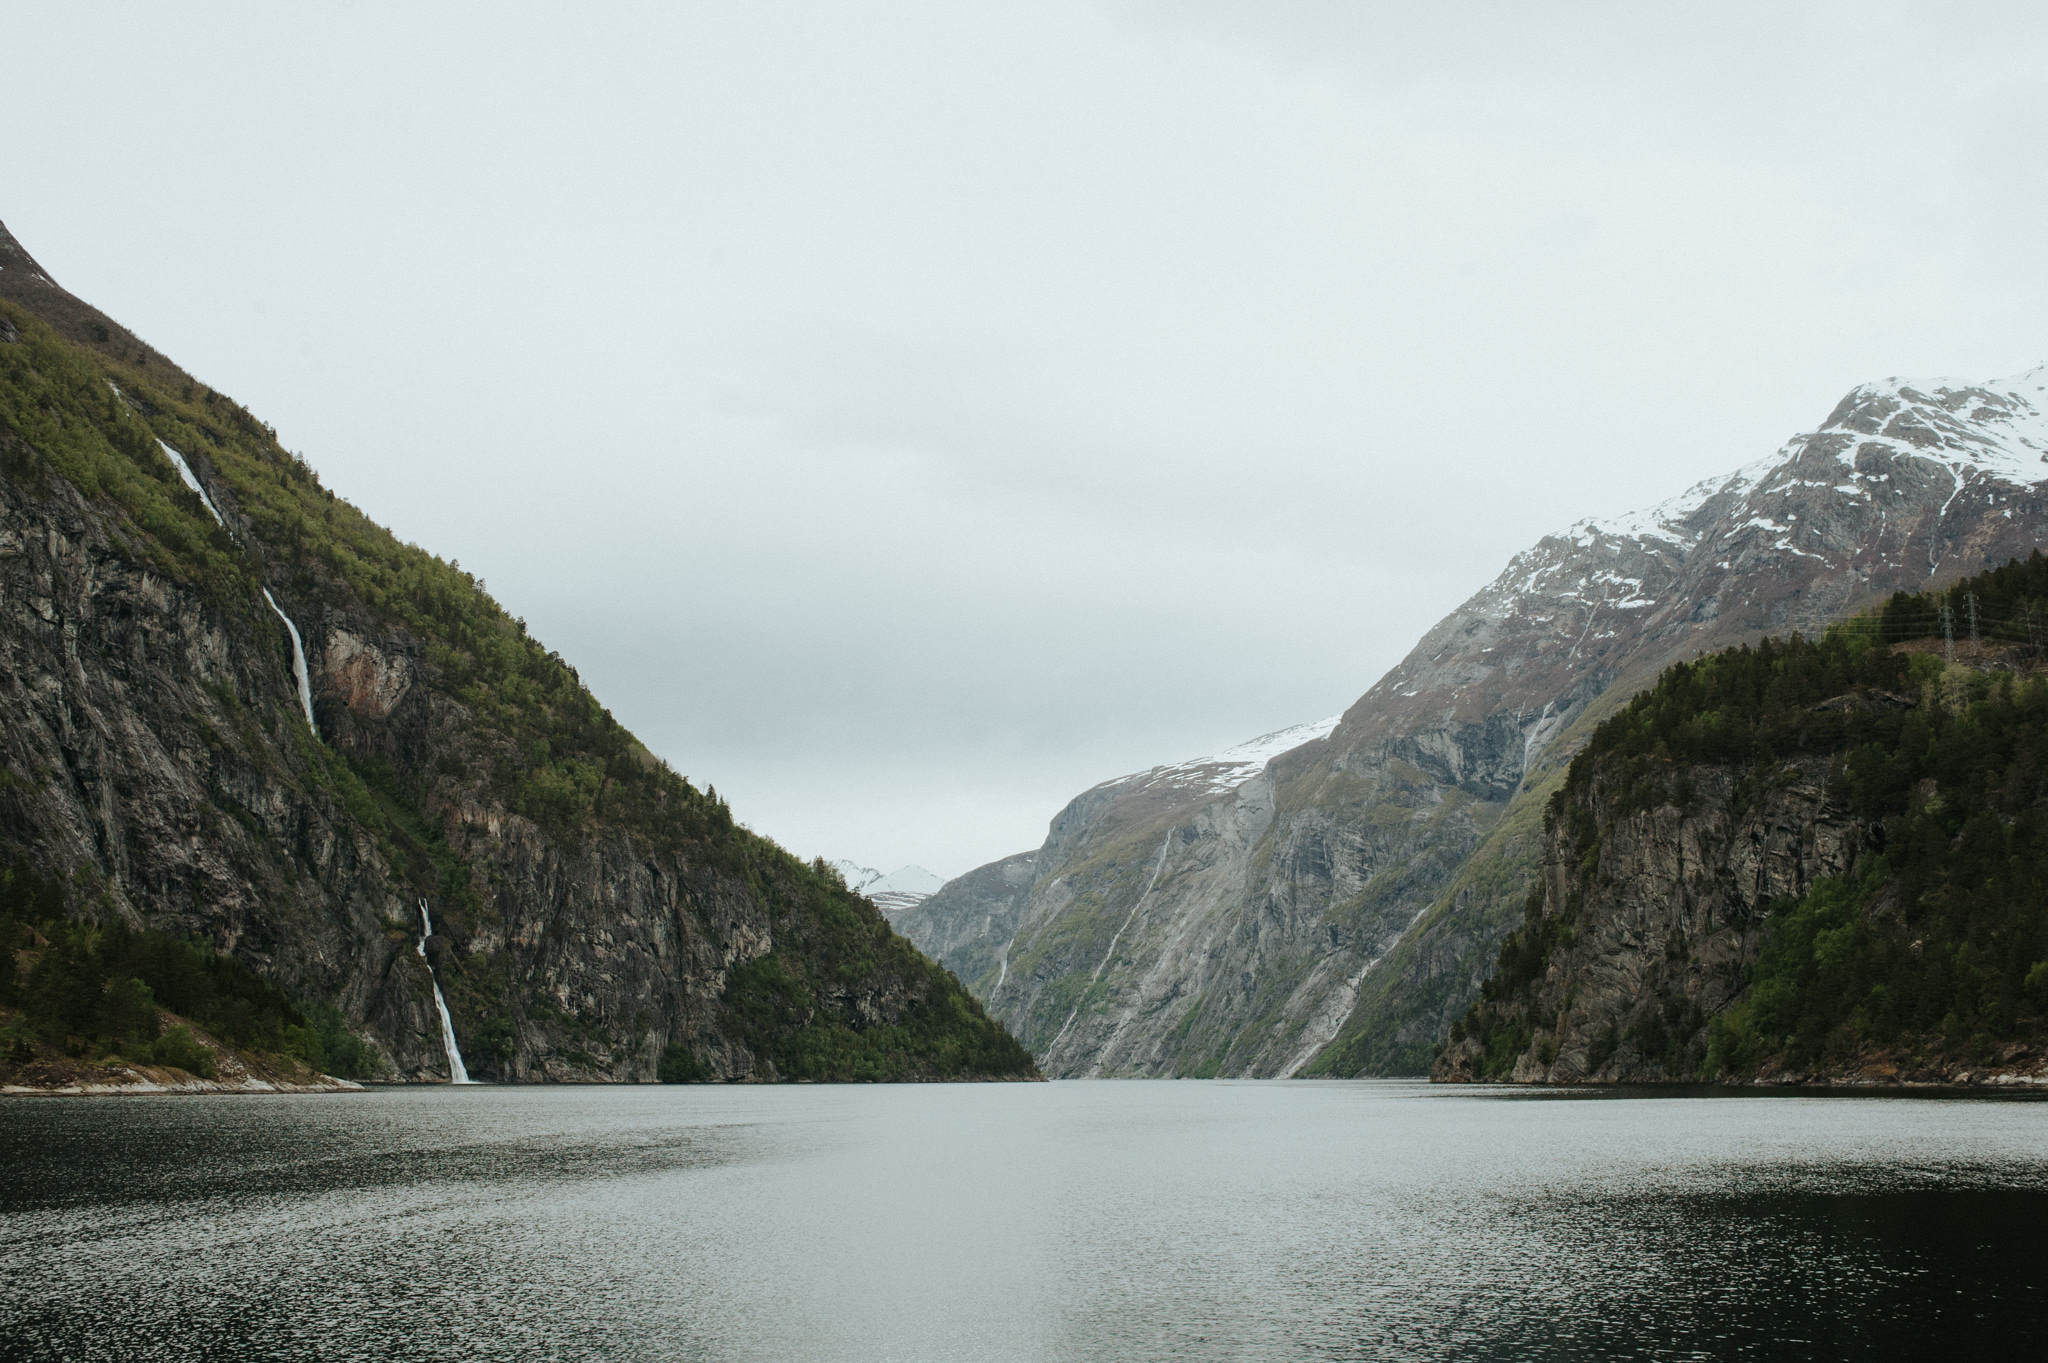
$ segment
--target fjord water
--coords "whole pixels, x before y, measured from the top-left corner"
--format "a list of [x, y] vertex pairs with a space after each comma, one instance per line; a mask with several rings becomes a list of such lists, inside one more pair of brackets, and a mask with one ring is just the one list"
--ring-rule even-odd
[[1528, 1093], [1391, 1083], [1147, 1082], [875, 1087], [432, 1088], [321, 1096], [18, 1100], [0, 1104], [0, 1350], [7, 1359], [734, 1359], [1831, 1358], [2016, 1355], [2048, 1341], [2048, 1103], [1980, 1099]]

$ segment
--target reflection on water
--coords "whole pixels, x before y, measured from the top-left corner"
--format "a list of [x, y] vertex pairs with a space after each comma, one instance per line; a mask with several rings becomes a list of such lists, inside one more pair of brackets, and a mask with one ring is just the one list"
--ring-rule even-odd
[[1536, 1097], [1404, 1084], [1106, 1083], [989, 1086], [411, 1090], [317, 1097], [61, 1100], [0, 1102], [0, 1359], [455, 1359], [1848, 1358], [2028, 1354], [2048, 1340], [2048, 1104], [2019, 1101], [1770, 1097]]

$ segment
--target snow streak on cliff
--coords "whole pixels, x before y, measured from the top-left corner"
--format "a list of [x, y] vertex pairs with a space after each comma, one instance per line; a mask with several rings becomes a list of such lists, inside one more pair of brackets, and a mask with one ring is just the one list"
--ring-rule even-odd
[[1274, 757], [1328, 734], [1337, 726], [1339, 715], [1280, 729], [1233, 746], [1218, 753], [1158, 767], [1103, 783], [1100, 789], [1134, 783], [1153, 790], [1174, 790], [1196, 799], [1232, 791], [1259, 775]]

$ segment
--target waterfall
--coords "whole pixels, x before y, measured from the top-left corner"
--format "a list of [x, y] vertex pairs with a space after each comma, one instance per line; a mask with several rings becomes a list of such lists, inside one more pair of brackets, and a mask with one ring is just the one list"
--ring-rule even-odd
[[278, 605], [266, 587], [262, 593], [272, 609], [284, 623], [292, 643], [294, 673], [303, 710], [309, 726], [317, 738], [319, 731], [314, 716], [310, 687], [310, 675], [301, 635], [295, 624]]
[[[159, 438], [160, 448], [174, 465], [182, 480], [199, 498], [216, 521], [224, 530], [229, 530], [222, 515], [182, 455]], [[232, 538], [233, 532], [228, 531]]]
[[[316, 737], [319, 733], [313, 710], [310, 686], [310, 676], [301, 634], [293, 621], [280, 607], [266, 587], [262, 592], [270, 607], [284, 623], [292, 643], [295, 678], [304, 714]], [[183, 456], [175, 449], [159, 438], [159, 446], [172, 463], [184, 483], [197, 495], [218, 524], [233, 537], [233, 531], [226, 526], [224, 518]]]
[[423, 930], [417, 946], [418, 953], [427, 966], [433, 986], [433, 994], [441, 1025], [443, 1043], [450, 1070], [450, 1083], [455, 1084], [471, 1084], [476, 1082], [468, 1076], [452, 1026], [452, 1020], [430, 961], [427, 960], [426, 945], [427, 938], [432, 935], [430, 914], [427, 901], [423, 897], [419, 902]]

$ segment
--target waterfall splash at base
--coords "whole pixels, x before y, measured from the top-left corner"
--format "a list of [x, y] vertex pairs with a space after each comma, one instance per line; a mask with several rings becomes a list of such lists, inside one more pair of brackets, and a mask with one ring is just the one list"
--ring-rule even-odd
[[444, 1047], [450, 1070], [450, 1083], [455, 1084], [472, 1084], [477, 1082], [468, 1075], [452, 1026], [452, 1020], [436, 976], [426, 951], [426, 939], [432, 935], [431, 920], [427, 901], [421, 898], [419, 905], [422, 917], [422, 933], [417, 946], [418, 953], [427, 966], [433, 986], [434, 1000], [439, 1016]]

